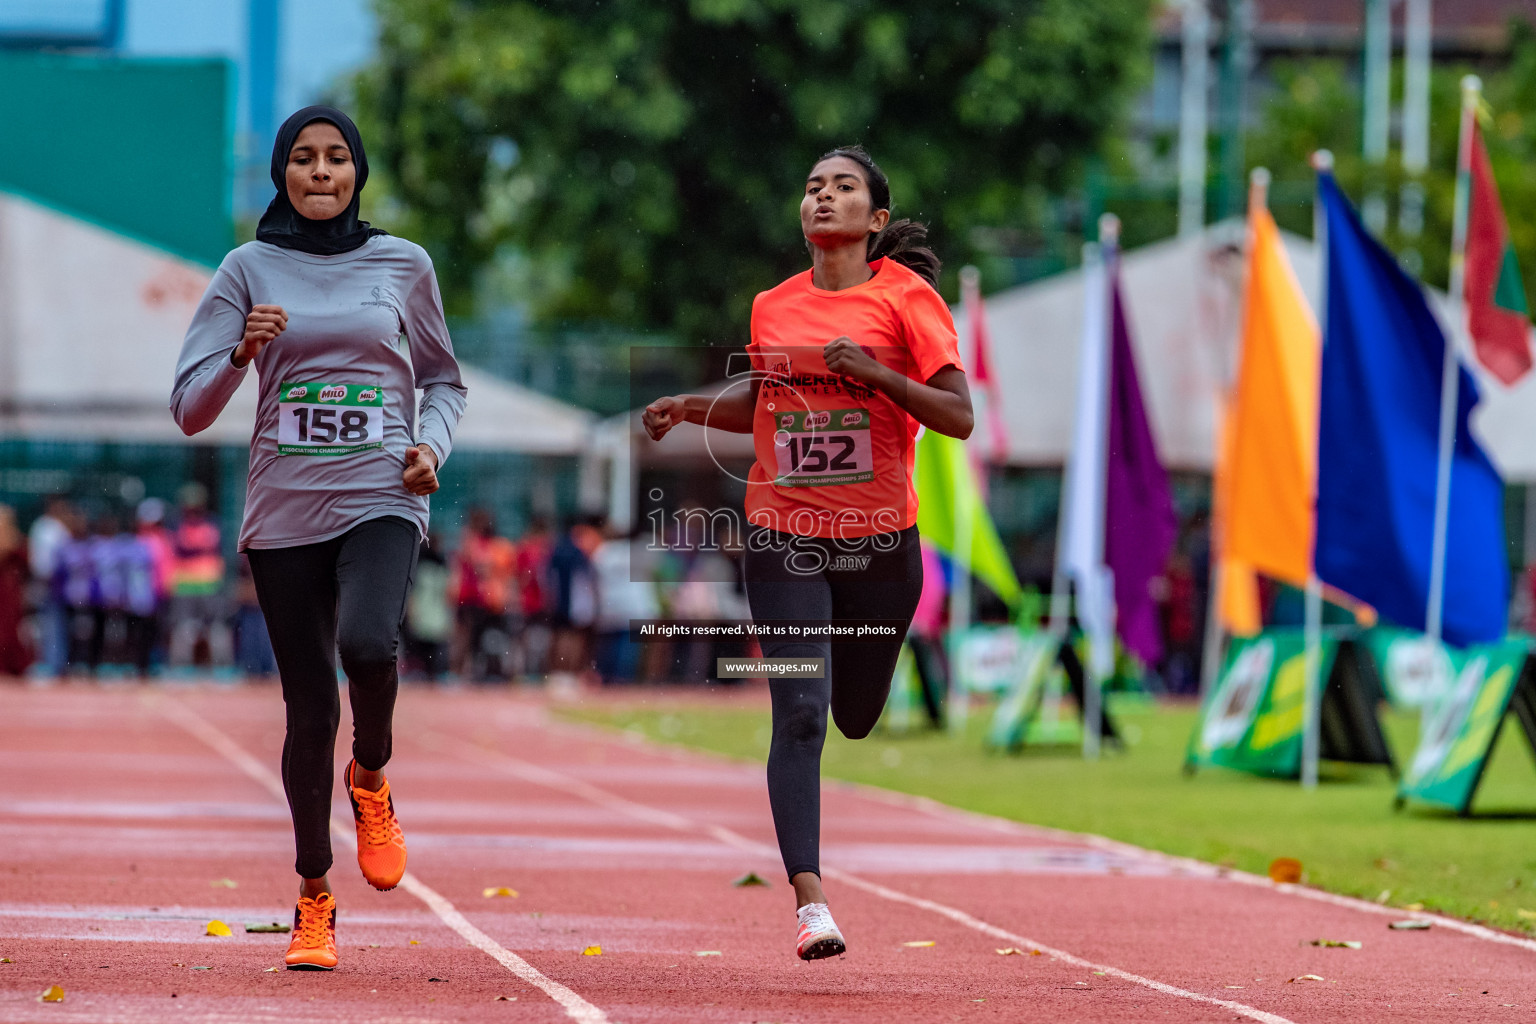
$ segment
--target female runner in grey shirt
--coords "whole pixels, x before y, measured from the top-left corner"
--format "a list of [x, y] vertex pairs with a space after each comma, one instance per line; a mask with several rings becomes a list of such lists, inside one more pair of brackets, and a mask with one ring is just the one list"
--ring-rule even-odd
[[332, 969], [337, 963], [334, 901], [326, 875], [332, 863], [328, 830], [339, 707], [335, 651], [347, 676], [354, 723], [353, 758], [344, 775], [358, 830], [358, 861], [365, 878], [379, 890], [393, 889], [403, 875], [407, 851], [382, 770], [390, 755], [392, 714], [397, 690], [396, 647], [420, 539], [427, 532], [428, 502], [466, 401], [430, 259], [420, 247], [358, 221], [359, 197], [369, 169], [356, 125], [339, 110], [315, 105], [296, 112], [279, 128], [270, 169], [277, 192], [258, 227], [257, 238], [227, 255], [199, 305], [183, 345], [170, 406], [178, 423], [189, 436], [213, 423], [254, 362], [260, 388], [240, 548], [247, 553], [279, 668], [288, 718], [281, 768], [295, 827], [300, 894], [287, 960], [290, 969]]

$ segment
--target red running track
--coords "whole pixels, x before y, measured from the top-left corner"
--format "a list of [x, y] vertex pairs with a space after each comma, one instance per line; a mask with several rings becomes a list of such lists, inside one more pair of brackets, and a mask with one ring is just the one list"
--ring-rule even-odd
[[[274, 778], [282, 736], [282, 705], [275, 687], [4, 687], [0, 703], [0, 958], [0, 1022], [485, 1022], [857, 1024], [968, 1021], [1519, 1021], [1536, 1005], [1536, 942], [1438, 918], [1430, 931], [1389, 931], [1399, 912], [1233, 874], [1093, 838], [1010, 824], [866, 789], [830, 784], [824, 794], [826, 886], [851, 947], [847, 957], [805, 965], [793, 957], [793, 900], [778, 865], [760, 767], [661, 749], [548, 721], [541, 705], [485, 691], [403, 691], [390, 777], [411, 850], [408, 883], [381, 895], [360, 880], [346, 844], [337, 842], [340, 968], [331, 974], [278, 971], [287, 936], [244, 932], [243, 924], [289, 920], [294, 896], [291, 830]], [[1362, 940], [1362, 950], [1312, 948], [1316, 937]], [[773, 883], [767, 888], [734, 888], [730, 881], [751, 869]], [[38, 1003], [37, 995], [54, 983], [66, 990], [63, 1003]], [[233, 937], [206, 937], [209, 919], [231, 923]], [[519, 891], [517, 898], [483, 896], [499, 885]]]

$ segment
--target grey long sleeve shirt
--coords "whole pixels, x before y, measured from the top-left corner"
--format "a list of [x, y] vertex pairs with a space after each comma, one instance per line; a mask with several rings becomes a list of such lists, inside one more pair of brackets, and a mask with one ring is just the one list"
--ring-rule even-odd
[[[402, 483], [406, 447], [425, 442], [445, 464], [467, 398], [453, 351], [430, 258], [418, 245], [393, 236], [375, 236], [353, 252], [321, 257], [260, 242], [245, 243], [225, 257], [202, 299], [183, 342], [170, 407], [179, 425], [189, 436], [211, 426], [250, 369], [234, 367], [230, 356], [243, 337], [246, 316], [256, 304], [280, 305], [288, 314], [287, 328], [253, 360], [259, 379], [259, 407], [253, 431], [241, 550], [296, 546], [328, 540], [369, 519], [395, 514], [415, 523], [425, 536], [429, 514], [428, 498], [412, 495]], [[423, 393], [417, 410], [415, 390]]]

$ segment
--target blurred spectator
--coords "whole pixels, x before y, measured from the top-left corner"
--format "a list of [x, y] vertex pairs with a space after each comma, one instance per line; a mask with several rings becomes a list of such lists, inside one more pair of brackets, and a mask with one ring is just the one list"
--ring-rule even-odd
[[601, 541], [601, 533], [588, 523], [572, 523], [551, 549], [546, 576], [552, 632], [549, 680], [555, 688], [575, 686], [579, 676], [593, 670], [589, 652], [591, 631], [597, 611], [597, 593], [595, 577], [590, 555]]
[[484, 509], [477, 508], [470, 511], [456, 562], [456, 578], [452, 588], [457, 601], [463, 648], [463, 672], [472, 679], [508, 678], [510, 674], [512, 589], [515, 566], [515, 549], [510, 541], [498, 535], [493, 517]]
[[72, 510], [64, 495], [52, 495], [46, 501], [44, 513], [33, 522], [28, 537], [28, 557], [35, 589], [34, 605], [38, 608], [39, 666], [42, 672], [51, 677], [63, 676], [68, 660], [69, 648], [68, 609], [56, 585], [61, 548], [70, 540]]
[[236, 666], [246, 676], [264, 678], [276, 675], [276, 662], [265, 620], [261, 612], [253, 578], [248, 559], [243, 553], [240, 557], [235, 599], [234, 640]]
[[175, 552], [172, 538], [165, 526], [166, 503], [158, 498], [145, 498], [136, 509], [137, 536], [149, 554], [152, 568], [153, 608], [146, 626], [150, 665], [163, 665], [165, 658], [164, 644], [166, 623], [166, 613], [170, 597], [175, 561]]
[[32, 653], [20, 630], [25, 601], [25, 587], [29, 572], [26, 542], [17, 524], [14, 512], [9, 506], [0, 505], [0, 676], [20, 676], [26, 672], [32, 661]]
[[933, 545], [924, 540], [920, 544], [923, 573], [923, 585], [907, 638], [921, 685], [925, 709], [933, 726], [943, 728], [945, 704], [949, 687], [949, 669], [944, 648], [944, 632], [947, 619], [948, 586], [945, 563]]
[[1512, 582], [1512, 590], [1509, 616], [1510, 630], [1528, 635], [1536, 635], [1536, 563], [1524, 567]]
[[1196, 580], [1190, 557], [1182, 552], [1174, 552], [1163, 575], [1165, 585], [1161, 588], [1163, 625], [1165, 644], [1164, 660], [1159, 673], [1168, 692], [1178, 694], [1197, 693], [1199, 686], [1198, 670], [1201, 634]]
[[659, 616], [654, 584], [642, 578], [634, 571], [643, 567], [632, 565], [632, 544], [620, 535], [611, 534], [598, 545], [591, 558], [597, 593], [595, 666], [604, 683], [633, 682], [637, 679], [640, 648], [630, 634], [630, 619], [653, 619]]
[[553, 541], [548, 521], [540, 516], [534, 516], [527, 531], [516, 542], [516, 579], [522, 613], [522, 628], [516, 639], [519, 667], [523, 674], [540, 675], [546, 670], [551, 639], [547, 591], [544, 582]]
[[[672, 599], [672, 614], [675, 618], [708, 621], [737, 621], [750, 619], [751, 615], [739, 578], [739, 563], [731, 560], [723, 550], [702, 549], [694, 552], [687, 562], [684, 578], [677, 587]], [[720, 680], [716, 675], [717, 660], [722, 657], [746, 657], [746, 642], [726, 638], [687, 641], [674, 647], [673, 670], [678, 679], [693, 682], [718, 682], [732, 685], [740, 683], [739, 679]]]
[[183, 488], [181, 494], [181, 516], [172, 538], [175, 559], [172, 574], [170, 660], [173, 665], [189, 666], [198, 662], [199, 645], [206, 645], [208, 661], [213, 664], [229, 664], [233, 661], [232, 638], [224, 618], [222, 594], [225, 570], [219, 528], [207, 511], [207, 491], [200, 484], [192, 483]]
[[452, 636], [453, 616], [450, 599], [451, 578], [448, 565], [438, 545], [428, 540], [422, 542], [412, 590], [408, 602], [405, 629], [405, 657], [408, 675], [425, 677], [435, 681], [445, 677], [449, 667], [449, 647]]
[[71, 515], [69, 524], [71, 531], [70, 538], [58, 549], [55, 572], [55, 587], [67, 609], [68, 665], [70, 671], [99, 662], [99, 653], [92, 650], [96, 635], [95, 617], [101, 601], [92, 541], [81, 516]]
[[[120, 533], [118, 520], [112, 515], [103, 515], [96, 520], [88, 544], [92, 575], [95, 583], [91, 614], [91, 631], [87, 649], [87, 662], [90, 672], [95, 676], [104, 662], [115, 662], [125, 646], [130, 567], [135, 558], [136, 542], [132, 536]], [[128, 540], [127, 546], [119, 538]]]

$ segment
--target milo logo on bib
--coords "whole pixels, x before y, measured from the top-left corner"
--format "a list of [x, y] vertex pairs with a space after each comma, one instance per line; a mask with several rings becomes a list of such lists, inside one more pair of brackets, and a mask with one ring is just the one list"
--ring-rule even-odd
[[328, 383], [285, 383], [279, 389], [278, 453], [282, 455], [341, 456], [383, 447], [384, 427], [384, 392], [378, 386]]
[[778, 418], [780, 433], [788, 439], [781, 443], [776, 439], [775, 452], [778, 473], [774, 482], [782, 486], [826, 486], [868, 482], [874, 480], [871, 434], [871, 417], [869, 410], [860, 408], [783, 413]]

